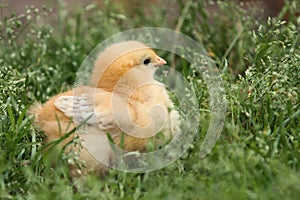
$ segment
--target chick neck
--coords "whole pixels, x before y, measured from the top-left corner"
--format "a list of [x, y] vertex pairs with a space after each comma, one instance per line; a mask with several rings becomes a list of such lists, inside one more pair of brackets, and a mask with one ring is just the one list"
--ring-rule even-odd
[[154, 74], [156, 70], [155, 68], [142, 65], [135, 67], [131, 69], [114, 84], [113, 89], [112, 87], [113, 91], [114, 92], [127, 96], [131, 96], [135, 91], [139, 90], [140, 93], [143, 90], [145, 90], [144, 86], [148, 86], [147, 87], [146, 91], [143, 92], [148, 93], [149, 93], [153, 85], [161, 84], [159, 82], [154, 79]]

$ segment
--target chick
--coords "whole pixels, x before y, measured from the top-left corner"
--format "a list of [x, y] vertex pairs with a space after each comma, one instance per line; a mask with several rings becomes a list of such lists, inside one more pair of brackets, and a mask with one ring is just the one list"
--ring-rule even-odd
[[[124, 138], [123, 147], [125, 151], [144, 151], [149, 140], [154, 141], [157, 133], [162, 133], [164, 140], [158, 140], [158, 144], [163, 144], [167, 140], [180, 131], [179, 124], [179, 116], [173, 105], [163, 84], [155, 80], [153, 76], [157, 67], [166, 64], [165, 60], [156, 55], [154, 51], [141, 42], [135, 41], [128, 41], [114, 44], [105, 49], [98, 57], [95, 63], [90, 85], [79, 87], [53, 97], [43, 105], [37, 103], [31, 107], [30, 111], [35, 117], [35, 125], [39, 127], [47, 136], [47, 142], [58, 139], [63, 135], [67, 133], [75, 127], [83, 123], [85, 124], [84, 129], [78, 131], [85, 146], [90, 148], [71, 147], [67, 150], [80, 152], [80, 159], [86, 163], [86, 171], [95, 171], [101, 175], [105, 173], [106, 167], [101, 164], [100, 160], [105, 163], [109, 163], [113, 157], [111, 148], [106, 136], [108, 132], [116, 145], [120, 145], [122, 138]], [[73, 136], [60, 145], [63, 145], [75, 136]], [[72, 174], [76, 174], [77, 168]]]

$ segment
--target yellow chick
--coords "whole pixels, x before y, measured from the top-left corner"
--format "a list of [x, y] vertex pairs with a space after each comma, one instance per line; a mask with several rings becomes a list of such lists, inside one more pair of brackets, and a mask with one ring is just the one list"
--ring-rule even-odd
[[[72, 147], [67, 150], [72, 151], [78, 151], [80, 154], [80, 159], [86, 163], [86, 171], [93, 171], [103, 175], [107, 169], [102, 163], [107, 163], [111, 162], [113, 155], [110, 144], [107, 139], [108, 132], [116, 145], [120, 145], [122, 137], [124, 138], [123, 145], [124, 150], [129, 151], [145, 151], [148, 140], [155, 141], [156, 133], [162, 133], [164, 141], [158, 140], [158, 143], [163, 144], [173, 136], [180, 131], [179, 124], [179, 115], [169, 97], [164, 85], [153, 78], [156, 68], [167, 63], [165, 60], [156, 55], [154, 51], [141, 42], [135, 41], [129, 41], [114, 44], [105, 49], [98, 57], [95, 63], [91, 79], [91, 85], [79, 87], [53, 97], [43, 105], [37, 103], [31, 107], [30, 111], [35, 117], [35, 125], [41, 129], [46, 134], [48, 142], [58, 139], [63, 135], [67, 133], [77, 126], [84, 123], [85, 125], [78, 133], [86, 147]], [[71, 172], [74, 177], [83, 172], [71, 165]], [[61, 144], [62, 145], [72, 139], [72, 137]]]

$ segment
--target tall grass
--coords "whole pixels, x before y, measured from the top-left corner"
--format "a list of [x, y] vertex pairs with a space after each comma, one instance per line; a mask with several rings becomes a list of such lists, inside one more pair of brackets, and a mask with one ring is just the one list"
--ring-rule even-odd
[[[218, 1], [221, 16], [208, 11], [206, 5], [211, 1], [181, 1], [176, 2], [179, 15], [175, 26], [163, 16], [167, 10], [156, 5], [146, 7], [155, 14], [153, 18], [138, 12], [134, 13], [134, 19], [130, 20], [130, 15], [116, 5], [108, 5], [108, 1], [104, 1], [104, 8], [100, 9], [96, 4], [70, 11], [66, 10], [62, 1], [58, 1], [58, 10], [55, 12], [45, 7], [41, 10], [29, 6], [23, 14], [4, 16], [0, 24], [0, 114], [1, 118], [0, 129], [0, 199], [142, 199], [297, 199], [300, 192], [300, 161], [300, 100], [300, 57], [299, 32], [300, 18], [293, 14], [299, 10], [297, 1], [291, 1], [283, 8], [289, 11], [290, 18], [288, 22], [275, 18], [259, 21], [252, 17], [235, 3]], [[51, 96], [72, 87], [76, 74], [86, 54], [101, 41], [114, 34], [131, 28], [143, 26], [162, 26], [175, 28], [202, 43], [215, 61], [222, 75], [227, 94], [228, 107], [224, 129], [221, 137], [211, 153], [205, 159], [199, 159], [199, 150], [209, 122], [209, 106], [207, 89], [203, 81], [184, 60], [176, 60], [176, 67], [192, 81], [200, 104], [201, 120], [199, 132], [190, 149], [178, 161], [163, 169], [152, 173], [130, 174], [112, 170], [105, 179], [101, 180], [93, 175], [87, 175], [85, 187], [76, 185], [69, 178], [67, 163], [73, 160], [73, 155], [58, 154], [50, 158], [60, 161], [54, 168], [40, 152], [43, 142], [44, 135], [32, 127], [32, 117], [26, 115], [28, 107], [36, 101], [44, 102]], [[2, 4], [0, 9], [6, 9]]]

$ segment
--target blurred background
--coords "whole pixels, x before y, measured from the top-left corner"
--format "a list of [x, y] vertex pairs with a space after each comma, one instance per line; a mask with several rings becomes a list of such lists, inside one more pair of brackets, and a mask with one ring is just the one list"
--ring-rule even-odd
[[[148, 1], [142, 0], [127, 0], [123, 1], [119, 0], [108, 1], [112, 4], [118, 4], [121, 10], [130, 15], [134, 15], [137, 9], [141, 9], [147, 8], [147, 4], [153, 4], [157, 6], [162, 7], [168, 6], [168, 11], [167, 15], [172, 15], [175, 19], [178, 15], [176, 9], [178, 10], [178, 4], [174, 1], [166, 0], [168, 1], [158, 0], [152, 0]], [[245, 3], [244, 8], [247, 9], [253, 9], [253, 5], [264, 10], [260, 13], [257, 13], [256, 17], [260, 17], [265, 18], [269, 16], [273, 17], [277, 16], [281, 9], [284, 5], [284, 0], [240, 0], [236, 1]], [[52, 6], [54, 2], [58, 2], [55, 0], [28, 0], [24, 1], [16, 0], [1, 0], [0, 2], [8, 4], [8, 8], [3, 11], [5, 12], [1, 15], [5, 15], [11, 12], [22, 13], [27, 5], [34, 5], [35, 7], [40, 8], [44, 5], [51, 4]], [[103, 1], [99, 0], [63, 0], [67, 5], [69, 9], [71, 9], [77, 6], [84, 6], [90, 3], [99, 3], [99, 5], [103, 4]], [[212, 11], [216, 11], [217, 10], [216, 6], [212, 5], [208, 8]], [[285, 15], [284, 18], [288, 18]]]

